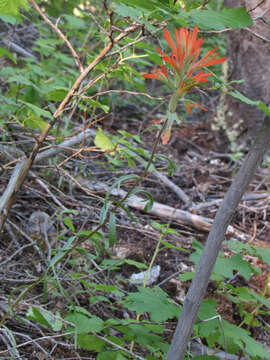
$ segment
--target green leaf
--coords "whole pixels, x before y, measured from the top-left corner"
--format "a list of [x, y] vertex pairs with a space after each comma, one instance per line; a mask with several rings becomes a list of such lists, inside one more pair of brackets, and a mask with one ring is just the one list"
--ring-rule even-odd
[[90, 350], [98, 352], [102, 351], [105, 346], [106, 343], [100, 339], [93, 335], [89, 335], [84, 333], [83, 334], [79, 334], [77, 338], [77, 342], [78, 346], [83, 348], [84, 349]]
[[4, 14], [0, 14], [0, 19], [4, 22], [10, 23], [11, 25], [15, 25], [17, 21], [16, 17], [10, 15]]
[[63, 221], [64, 223], [68, 228], [70, 230], [73, 232], [75, 232], [75, 228], [73, 224], [71, 219], [69, 218], [71, 217], [66, 216]]
[[[96, 108], [100, 108], [107, 114], [109, 112], [110, 108], [108, 105], [105, 105], [96, 100], [90, 99], [84, 99], [84, 103], [85, 101], [86, 103], [91, 105], [91, 106]], [[84, 105], [83, 107], [85, 107]]]
[[[109, 137], [105, 135], [101, 128], [98, 128], [95, 139], [94, 138], [94, 143], [97, 147], [103, 151], [109, 151], [114, 149], [115, 148], [114, 144], [110, 141]], [[111, 153], [112, 154], [115, 152]]]
[[55, 317], [51, 312], [36, 308], [31, 306], [28, 310], [27, 315], [26, 313], [27, 318], [35, 321], [53, 330], [54, 331], [60, 331], [63, 325], [62, 321]]
[[8, 56], [11, 61], [16, 64], [17, 64], [17, 62], [15, 58], [14, 57], [11, 52], [3, 48], [0, 48], [0, 57], [3, 56]]
[[98, 354], [97, 359], [98, 360], [127, 360], [128, 358], [121, 354], [119, 350], [116, 352], [117, 351], [112, 351], [108, 350], [110, 351], [105, 351]]
[[230, 95], [240, 100], [245, 103], [250, 105], [254, 105], [261, 109], [266, 115], [270, 116], [270, 109], [261, 101], [254, 101], [248, 98], [239, 92], [240, 91], [235, 90], [235, 91], [230, 92]]
[[256, 246], [255, 249], [256, 254], [269, 266], [270, 266], [270, 250], [265, 248], [260, 248]]
[[186, 249], [179, 247], [168, 242], [163, 240], [161, 240], [161, 242], [164, 246], [164, 247], [172, 249], [174, 249], [185, 252], [188, 252]]
[[5, 14], [17, 16], [19, 15], [19, 7], [22, 6], [26, 8], [27, 6], [27, 0], [0, 0], [0, 14]]
[[146, 269], [149, 267], [145, 264], [141, 263], [134, 260], [128, 259], [126, 259], [123, 261], [129, 265], [131, 265], [137, 267], [139, 269]]
[[53, 119], [53, 118], [52, 114], [48, 111], [44, 110], [39, 107], [32, 104], [31, 103], [20, 100], [18, 101], [22, 103], [25, 105], [33, 111], [36, 115], [40, 117], [42, 116], [46, 118]]
[[193, 279], [193, 278], [195, 274], [194, 272], [186, 272], [184, 273], [179, 275], [179, 277], [180, 281], [184, 281], [182, 282], [187, 281]]
[[247, 13], [245, 8], [239, 8], [233, 9], [225, 8], [219, 11], [209, 10], [191, 10], [188, 14], [191, 18], [194, 23], [200, 27], [210, 29], [220, 30], [224, 29], [228, 27], [235, 29], [252, 26], [253, 22], [249, 14]]
[[152, 32], [155, 31], [155, 27], [153, 26], [140, 15], [142, 15], [140, 10], [139, 9], [130, 7], [125, 5], [126, 4], [121, 3], [121, 4], [115, 6], [115, 12], [124, 17], [130, 17], [140, 23], [144, 25], [148, 30]]
[[161, 322], [166, 321], [175, 317], [178, 317], [180, 309], [175, 305], [170, 302], [166, 293], [161, 289], [157, 286], [153, 288], [138, 286], [138, 292], [128, 294], [123, 304], [127, 308], [132, 311], [136, 311], [139, 316], [145, 312], [149, 312], [152, 321]]
[[40, 131], [44, 131], [48, 125], [48, 123], [38, 116], [31, 110], [30, 109], [27, 113], [27, 116], [23, 117], [19, 120], [24, 124], [22, 125], [29, 127], [34, 130], [39, 129]]
[[152, 327], [145, 323], [141, 323], [143, 324], [130, 324], [126, 326], [121, 326], [117, 327], [117, 330], [119, 330], [124, 333], [124, 337], [127, 341], [131, 341], [134, 340], [141, 345], [145, 346], [151, 351], [155, 351], [158, 345], [159, 350], [160, 348], [161, 350], [162, 342], [162, 337], [158, 335], [152, 333]]
[[130, 196], [131, 194], [131, 196], [137, 193], [142, 193], [146, 194], [149, 200], [150, 201], [145, 200], [142, 200], [146, 202], [146, 204], [143, 210], [146, 212], [148, 212], [152, 209], [154, 201], [152, 194], [150, 192], [140, 189], [135, 189], [131, 192]]
[[112, 285], [96, 284], [95, 285], [95, 290], [99, 291], [108, 292], [118, 292], [120, 291], [116, 287]]
[[115, 213], [113, 212], [110, 213], [108, 228], [109, 246], [109, 247], [113, 247], [116, 241], [116, 230]]
[[257, 342], [249, 335], [249, 332], [224, 320], [223, 322], [225, 337], [230, 339], [234, 344], [238, 345], [240, 349], [244, 350], [246, 353], [255, 358], [264, 359], [269, 359], [269, 352], [268, 352]]
[[100, 218], [99, 222], [100, 224], [104, 222], [107, 216], [108, 211], [112, 203], [112, 202], [107, 200], [106, 198], [103, 205], [103, 207], [101, 209], [100, 214]]
[[164, 170], [169, 168], [168, 175], [170, 177], [172, 177], [174, 174], [175, 169], [177, 168], [175, 163], [167, 156], [162, 154], [155, 154], [155, 159], [158, 158], [165, 159], [168, 163], [168, 164], [160, 169], [159, 167], [159, 170]]
[[[242, 258], [241, 254], [235, 254], [230, 257], [226, 257], [221, 253], [219, 253], [217, 260], [213, 269], [213, 273], [211, 279], [221, 280], [225, 278], [233, 278], [233, 271], [236, 270], [240, 274], [246, 279], [249, 280], [252, 273], [256, 273], [259, 271]], [[190, 259], [192, 261], [196, 264], [198, 264], [202, 251], [202, 246], [199, 242], [195, 241], [193, 243], [193, 248], [197, 250], [191, 254]]]
[[75, 16], [64, 14], [63, 16], [66, 20], [68, 23], [68, 29], [80, 29], [84, 27], [85, 25], [85, 24], [84, 20], [77, 16]]
[[64, 87], [61, 87], [55, 86], [53, 90], [48, 92], [49, 93], [45, 94], [47, 99], [50, 101], [62, 101], [65, 97], [68, 92], [68, 89]]
[[74, 324], [76, 326], [76, 330], [78, 334], [94, 332], [100, 332], [104, 327], [104, 321], [98, 317], [96, 316], [91, 317], [91, 318], [79, 312], [74, 312], [66, 315], [65, 319], [70, 322]]

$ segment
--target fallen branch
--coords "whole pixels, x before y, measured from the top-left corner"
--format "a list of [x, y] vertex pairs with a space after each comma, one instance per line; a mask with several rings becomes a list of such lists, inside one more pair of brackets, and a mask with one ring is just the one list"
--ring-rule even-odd
[[[213, 220], [205, 217], [194, 214], [162, 204], [158, 202], [154, 202], [152, 208], [146, 213], [152, 215], [159, 217], [177, 221], [181, 224], [191, 226], [194, 228], [208, 232], [211, 230]], [[108, 192], [110, 187], [107, 184], [99, 182], [98, 184], [93, 184], [87, 179], [80, 177], [76, 181], [75, 185], [79, 186], [81, 185], [80, 189], [84, 190], [84, 187], [91, 191], [97, 191]], [[126, 199], [126, 205], [137, 210], [144, 211], [146, 204], [146, 200], [136, 195], [132, 195]], [[231, 226], [229, 226], [226, 233], [226, 237], [234, 237], [246, 241], [251, 240], [248, 236], [238, 231]], [[111, 191], [111, 195], [122, 198], [122, 199], [126, 196], [127, 192], [121, 189], [115, 188]]]
[[[90, 137], [95, 137], [97, 132], [93, 129], [86, 129], [86, 130], [64, 141], [60, 144], [53, 146], [49, 149], [39, 153], [34, 160], [34, 164], [40, 163], [51, 157], [55, 156], [60, 153], [72, 151], [71, 147], [77, 144]], [[22, 167], [17, 164], [21, 161], [27, 160], [23, 156], [16, 160], [11, 156], [12, 152], [12, 148], [9, 149], [8, 147], [0, 144], [0, 149], [10, 161], [9, 163], [3, 166], [4, 169], [11, 165], [17, 162], [16, 171], [14, 170], [11, 178], [5, 191], [0, 199], [0, 214], [6, 206], [10, 197], [14, 191], [14, 190], [17, 185], [19, 169]], [[191, 202], [188, 196], [176, 185], [164, 175], [154, 168], [153, 174], [169, 188], [177, 194], [179, 198], [183, 200], [187, 205]], [[137, 156], [137, 160], [145, 166], [147, 162], [139, 156]], [[28, 173], [32, 176], [33, 176], [33, 173]]]

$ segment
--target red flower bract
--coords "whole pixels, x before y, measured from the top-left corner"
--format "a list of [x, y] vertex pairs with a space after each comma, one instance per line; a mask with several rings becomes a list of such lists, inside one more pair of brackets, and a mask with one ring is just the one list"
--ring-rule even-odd
[[[198, 29], [197, 26], [192, 30], [188, 30], [183, 27], [179, 30], [175, 29], [175, 42], [172, 38], [168, 30], [164, 29], [164, 37], [168, 44], [171, 50], [171, 56], [168, 55], [158, 48], [155, 49], [161, 54], [164, 66], [162, 64], [160, 68], [153, 69], [155, 70], [149, 74], [143, 74], [143, 78], [154, 78], [162, 81], [168, 84], [173, 91], [170, 101], [166, 119], [166, 125], [163, 132], [162, 139], [164, 145], [170, 140], [172, 126], [174, 122], [179, 120], [175, 110], [179, 99], [184, 97], [187, 92], [196, 85], [209, 81], [208, 77], [213, 73], [203, 71], [203, 68], [214, 65], [223, 63], [227, 58], [218, 58], [217, 48], [210, 50], [200, 59], [199, 58], [204, 38], [197, 39]], [[183, 99], [188, 113], [191, 113], [191, 108], [196, 106], [206, 111], [208, 110], [191, 100]], [[165, 64], [169, 67], [171, 71], [167, 71]]]
[[155, 49], [162, 55], [162, 60], [172, 68], [174, 75], [172, 80], [169, 79], [168, 73], [164, 65], [149, 74], [143, 74], [143, 77], [148, 78], [155, 78], [168, 83], [173, 84], [178, 92], [179, 96], [190, 90], [193, 87], [200, 83], [208, 81], [208, 76], [212, 75], [212, 73], [207, 73], [202, 70], [191, 78], [191, 76], [197, 70], [210, 66], [223, 63], [227, 58], [218, 58], [217, 48], [208, 51], [202, 59], [198, 60], [204, 39], [197, 39], [198, 31], [197, 25], [193, 30], [190, 31], [183, 27], [179, 30], [175, 29], [175, 35], [176, 43], [172, 38], [168, 30], [164, 29], [164, 37], [168, 44], [171, 50], [171, 54], [170, 56], [164, 53], [158, 48]]

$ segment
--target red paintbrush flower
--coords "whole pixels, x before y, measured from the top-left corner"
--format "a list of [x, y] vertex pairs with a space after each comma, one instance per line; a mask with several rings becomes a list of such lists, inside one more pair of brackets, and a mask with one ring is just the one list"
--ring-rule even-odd
[[[164, 53], [158, 48], [155, 49], [161, 54], [164, 62], [171, 66], [174, 73], [173, 83], [177, 89], [185, 89], [185, 92], [189, 90], [194, 86], [199, 84], [201, 82], [208, 82], [208, 76], [212, 74], [201, 71], [196, 75], [191, 78], [191, 75], [197, 70], [205, 67], [223, 63], [227, 58], [217, 58], [219, 54], [218, 53], [214, 54], [218, 48], [211, 49], [201, 60], [198, 60], [201, 50], [201, 45], [203, 44], [204, 38], [197, 39], [198, 29], [197, 25], [194, 29], [189, 31], [183, 27], [179, 30], [175, 29], [175, 35], [176, 43], [172, 38], [168, 30], [164, 29], [164, 37], [168, 44], [171, 50], [171, 56]], [[148, 78], [155, 78], [168, 83], [170, 79], [169, 80], [168, 72], [163, 64], [160, 69], [155, 69], [151, 74], [143, 74], [143, 77]], [[183, 95], [183, 90], [178, 93]]]
[[[170, 137], [171, 129], [173, 123], [177, 117], [175, 113], [176, 106], [179, 99], [184, 97], [187, 92], [193, 87], [209, 80], [208, 77], [213, 74], [201, 69], [210, 66], [223, 63], [226, 59], [226, 57], [218, 58], [217, 47], [207, 52], [206, 55], [199, 59], [202, 44], [205, 40], [201, 38], [197, 39], [198, 29], [197, 25], [194, 29], [190, 31], [183, 27], [179, 30], [175, 29], [175, 42], [172, 38], [168, 30], [164, 29], [164, 37], [168, 44], [171, 50], [171, 56], [168, 55], [158, 48], [155, 49], [161, 54], [163, 62], [169, 66], [171, 69], [169, 72], [163, 64], [160, 68], [155, 69], [151, 74], [143, 74], [143, 78], [154, 78], [162, 81], [168, 84], [173, 89], [173, 93], [170, 101], [167, 115], [168, 121], [162, 138], [164, 143], [168, 142]], [[190, 108], [196, 106], [206, 111], [208, 110], [193, 101], [183, 99], [188, 113], [192, 112]]]

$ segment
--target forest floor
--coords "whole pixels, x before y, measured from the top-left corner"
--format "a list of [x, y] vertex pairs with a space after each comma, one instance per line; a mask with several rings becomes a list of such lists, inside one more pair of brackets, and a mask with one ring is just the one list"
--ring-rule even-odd
[[[232, 159], [220, 135], [211, 131], [209, 123], [197, 124], [192, 123], [175, 130], [168, 146], [158, 145], [157, 153], [167, 155], [176, 166], [173, 175], [168, 177], [168, 169], [163, 169], [167, 162], [161, 158], [156, 158], [155, 165], [158, 173], [164, 176], [185, 193], [186, 201], [154, 173], [150, 171], [139, 187], [152, 194], [156, 207], [154, 212], [141, 210], [140, 195], [142, 200], [144, 195], [138, 192], [133, 204], [127, 204], [133, 220], [121, 209], [116, 210], [116, 242], [113, 249], [99, 247], [88, 240], [80, 244], [80, 249], [69, 254], [58, 269], [58, 280], [67, 296], [61, 295], [52, 277], [48, 275], [47, 289], [40, 284], [32, 289], [16, 308], [16, 314], [10, 315], [4, 324], [15, 336], [17, 348], [14, 358], [29, 359], [95, 359], [94, 353], [67, 344], [61, 339], [50, 337], [50, 331], [42, 326], [24, 319], [29, 306], [40, 306], [64, 316], [70, 304], [69, 297], [77, 305], [105, 319], [133, 315], [124, 313], [121, 309], [111, 309], [105, 301], [91, 305], [89, 293], [81, 284], [70, 280], [74, 274], [83, 274], [95, 270], [95, 275], [91, 280], [100, 284], [115, 285], [128, 292], [133, 291], [135, 287], [129, 281], [130, 276], [140, 270], [130, 262], [123, 262], [123, 259], [149, 265], [155, 251], [160, 234], [159, 230], [152, 226], [153, 221], [168, 225], [179, 233], [166, 235], [164, 240], [173, 245], [188, 251], [164, 247], [155, 260], [155, 264], [160, 266], [160, 273], [154, 284], [159, 286], [177, 303], [183, 300], [191, 282], [179, 281], [179, 274], [188, 271], [194, 271], [194, 265], [189, 259], [194, 239], [204, 245], [210, 227], [219, 205], [241, 163], [241, 159]], [[101, 210], [107, 190], [120, 176], [135, 174], [140, 175], [145, 167], [135, 160], [133, 166], [114, 166], [96, 149], [90, 136], [67, 152], [62, 152], [44, 162], [33, 166], [10, 212], [0, 243], [0, 312], [3, 316], [23, 288], [32, 283], [43, 273], [58, 247], [62, 247], [77, 231], [92, 230], [99, 223]], [[269, 164], [264, 163], [259, 169], [232, 220], [227, 240], [237, 239], [249, 244], [270, 249], [270, 209]], [[249, 256], [248, 261], [261, 269], [261, 273], [252, 276], [249, 282], [235, 273], [234, 284], [248, 287], [260, 294], [264, 292], [268, 271], [267, 266], [256, 257]], [[226, 298], [216, 294], [219, 312], [223, 318], [237, 325], [241, 322], [235, 305]], [[12, 348], [9, 332], [1, 332], [0, 337], [0, 358], [12, 358], [7, 350]], [[256, 340], [270, 347], [269, 338], [263, 327], [257, 326], [249, 329]], [[125, 130], [135, 134], [143, 121], [123, 113], [121, 119], [128, 117], [128, 124]], [[19, 149], [31, 143], [31, 138], [14, 129], [13, 136]], [[151, 152], [154, 139], [154, 132], [145, 132], [142, 136], [145, 151]], [[4, 192], [12, 171], [5, 171], [0, 178], [0, 193]], [[117, 120], [112, 124], [106, 124], [109, 134], [116, 134], [123, 121]], [[134, 181], [131, 177], [120, 185], [122, 190], [129, 191]], [[119, 260], [119, 266], [111, 269], [103, 267], [105, 261]], [[216, 285], [211, 280], [207, 296], [215, 296]], [[101, 231], [105, 238], [99, 238], [105, 247], [108, 229], [105, 225]], [[2, 147], [1, 165], [9, 162]], [[175, 320], [167, 326], [170, 338], [175, 325]], [[225, 255], [229, 255], [231, 251], [224, 242], [223, 250]], [[144, 126], [152, 126], [154, 120], [149, 118]], [[121, 194], [116, 192], [111, 198], [118, 201]], [[262, 321], [269, 324], [270, 319], [267, 313]], [[173, 214], [174, 209], [180, 210], [179, 218]], [[14, 145], [8, 142], [1, 145], [7, 148]], [[266, 290], [270, 295], [270, 283]]]

